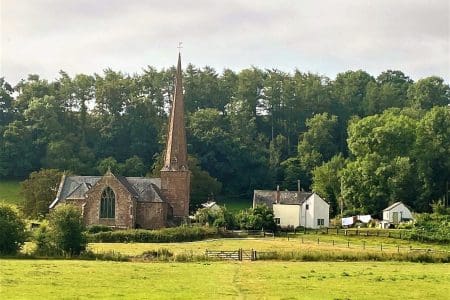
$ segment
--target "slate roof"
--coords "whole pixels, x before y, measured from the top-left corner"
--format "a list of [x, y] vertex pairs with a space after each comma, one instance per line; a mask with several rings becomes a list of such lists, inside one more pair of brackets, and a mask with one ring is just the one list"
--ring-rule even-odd
[[[161, 184], [160, 178], [127, 177], [118, 176], [116, 177], [123, 186], [140, 202], [165, 202], [161, 196], [160, 190]], [[64, 176], [61, 183], [57, 196], [50, 206], [50, 209], [54, 207], [58, 201], [66, 199], [84, 199], [86, 194], [103, 176]]]
[[[286, 191], [280, 191], [280, 204], [293, 205], [301, 205], [313, 194], [308, 192]], [[275, 202], [276, 204], [277, 191], [267, 190], [255, 190], [253, 200], [253, 206], [260, 204], [264, 204], [271, 208]]]
[[387, 211], [391, 210], [401, 204], [403, 204], [407, 209], [411, 210], [410, 208], [403, 203], [399, 201], [400, 202], [396, 202], [391, 205], [383, 210], [383, 211]]

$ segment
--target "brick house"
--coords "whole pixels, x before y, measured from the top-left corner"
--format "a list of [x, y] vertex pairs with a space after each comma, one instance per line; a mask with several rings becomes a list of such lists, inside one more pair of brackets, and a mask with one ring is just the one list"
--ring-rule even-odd
[[120, 228], [136, 228], [155, 229], [173, 225], [188, 217], [189, 210], [190, 174], [187, 163], [187, 149], [184, 119], [184, 105], [182, 81], [181, 60], [180, 54], [178, 60], [174, 95], [169, 124], [164, 163], [160, 178], [128, 177], [116, 176], [109, 170], [102, 176], [69, 176], [63, 175], [55, 200], [50, 205], [50, 210], [61, 204], [67, 203], [76, 205], [81, 211], [85, 225], [103, 225]]

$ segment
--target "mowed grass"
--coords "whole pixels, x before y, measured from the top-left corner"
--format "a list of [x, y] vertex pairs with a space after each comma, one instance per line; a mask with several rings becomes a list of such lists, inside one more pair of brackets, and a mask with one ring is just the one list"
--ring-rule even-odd
[[22, 200], [22, 196], [20, 194], [21, 189], [20, 188], [20, 181], [14, 180], [0, 180], [0, 203], [4, 203], [16, 205], [21, 204]]
[[402, 299], [447, 299], [450, 292], [450, 268], [445, 264], [427, 264], [384, 262], [355, 263], [351, 262], [252, 262], [146, 263], [125, 263], [98, 261], [53, 260], [0, 260], [0, 294], [2, 299], [196, 299], [271, 299], [276, 298], [295, 299], [395, 299], [400, 295]]
[[[322, 251], [351, 252], [371, 251], [380, 252], [381, 248], [380, 245], [383, 244], [383, 252], [395, 252], [399, 251], [404, 252], [409, 251], [409, 247], [424, 249], [430, 249], [442, 251], [450, 251], [450, 245], [427, 244], [390, 238], [372, 237], [353, 237], [349, 238], [341, 236], [306, 234], [303, 238], [299, 236], [295, 238], [288, 239], [283, 237], [252, 239], [218, 239], [192, 242], [174, 243], [89, 243], [89, 249], [96, 253], [107, 252], [119, 252], [122, 254], [135, 256], [149, 250], [157, 250], [161, 248], [166, 248], [175, 254], [179, 254], [185, 252], [191, 252], [194, 254], [204, 254], [206, 249], [213, 250], [221, 250], [254, 249], [258, 251], [284, 251], [288, 252], [297, 251]], [[348, 241], [350, 241], [350, 247], [348, 247]], [[396, 248], [400, 245], [400, 249]]]
[[225, 198], [221, 199], [220, 196], [217, 202], [220, 205], [225, 205], [228, 210], [234, 213], [237, 213], [241, 211], [249, 208], [252, 207], [252, 200], [246, 199], [239, 199]]

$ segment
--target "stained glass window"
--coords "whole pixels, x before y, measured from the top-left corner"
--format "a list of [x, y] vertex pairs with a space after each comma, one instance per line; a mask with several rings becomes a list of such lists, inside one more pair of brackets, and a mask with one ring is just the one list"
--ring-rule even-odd
[[110, 187], [106, 187], [102, 193], [101, 198], [100, 214], [100, 218], [115, 218], [115, 195], [113, 191]]

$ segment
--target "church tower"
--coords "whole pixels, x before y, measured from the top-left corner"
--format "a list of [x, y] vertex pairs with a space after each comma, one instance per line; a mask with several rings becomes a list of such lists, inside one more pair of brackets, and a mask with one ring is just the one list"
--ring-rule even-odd
[[173, 216], [177, 219], [182, 219], [189, 216], [190, 181], [190, 172], [188, 168], [187, 149], [184, 115], [184, 104], [182, 80], [181, 57], [179, 53], [176, 73], [175, 90], [171, 109], [167, 140], [166, 150], [164, 160], [164, 165], [161, 171], [161, 190], [167, 201], [173, 207]]

